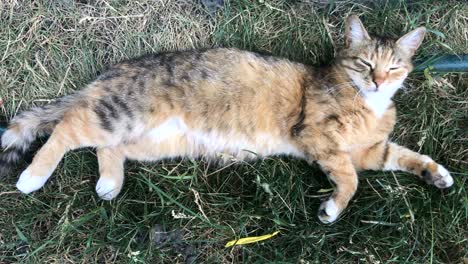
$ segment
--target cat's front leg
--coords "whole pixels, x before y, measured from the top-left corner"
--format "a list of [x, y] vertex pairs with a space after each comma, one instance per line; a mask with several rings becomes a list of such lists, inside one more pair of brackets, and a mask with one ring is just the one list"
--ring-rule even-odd
[[429, 157], [410, 150], [397, 144], [385, 141], [382, 141], [366, 149], [355, 150], [352, 154], [353, 163], [358, 170], [364, 170], [368, 169], [373, 170], [397, 170], [410, 172], [418, 176], [426, 182], [439, 188], [447, 188], [453, 185], [454, 181], [448, 170], [443, 167], [442, 165], [438, 164]]
[[331, 223], [335, 221], [341, 213], [347, 206], [350, 200], [355, 194], [358, 184], [358, 178], [350, 157], [348, 153], [342, 152], [323, 155], [317, 160], [317, 162], [335, 185], [335, 189], [332, 195], [324, 202], [320, 205], [318, 215], [319, 220], [324, 223]]
[[417, 175], [423, 179], [427, 183], [442, 189], [447, 188], [453, 185], [454, 181], [449, 172], [446, 168], [432, 160], [429, 156], [419, 154], [394, 143], [388, 143], [387, 148], [386, 158], [383, 165], [383, 170], [398, 170], [407, 171]]

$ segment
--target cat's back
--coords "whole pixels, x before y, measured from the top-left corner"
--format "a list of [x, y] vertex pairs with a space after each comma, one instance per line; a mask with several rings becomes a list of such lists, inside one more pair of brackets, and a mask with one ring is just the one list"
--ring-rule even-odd
[[125, 82], [127, 87], [147, 87], [155, 91], [183, 87], [198, 90], [203, 89], [206, 85], [215, 86], [219, 89], [240, 89], [244, 90], [254, 86], [258, 90], [280, 85], [288, 82], [288, 76], [292, 79], [305, 73], [305, 66], [285, 59], [232, 48], [215, 48], [211, 49], [160, 53], [147, 55], [115, 64], [108, 70], [98, 77], [97, 82]]
[[232, 48], [216, 48], [214, 49], [172, 52], [153, 54], [121, 62], [113, 66], [96, 80], [95, 84], [97, 92], [100, 96], [107, 97], [117, 94], [124, 100], [141, 108], [152, 109], [157, 108], [162, 111], [180, 110], [194, 114], [206, 115], [207, 111], [211, 113], [221, 111], [220, 107], [234, 108], [231, 112], [237, 110], [238, 116], [243, 111], [270, 110], [276, 105], [287, 106], [277, 101], [287, 100], [296, 105], [302, 92], [302, 82], [307, 72], [306, 66], [285, 59]]

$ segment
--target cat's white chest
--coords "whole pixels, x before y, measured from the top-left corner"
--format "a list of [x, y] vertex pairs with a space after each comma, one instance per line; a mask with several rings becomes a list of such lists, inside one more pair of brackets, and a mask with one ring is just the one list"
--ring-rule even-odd
[[366, 96], [365, 101], [367, 105], [373, 112], [377, 117], [378, 118], [382, 117], [392, 103], [391, 97], [389, 97], [376, 93], [374, 94], [370, 94]]
[[396, 82], [391, 85], [385, 87], [381, 87], [378, 92], [364, 92], [364, 100], [367, 105], [372, 111], [376, 116], [378, 118], [382, 117], [383, 115], [388, 109], [393, 102], [392, 98], [397, 91], [401, 87], [401, 82]]

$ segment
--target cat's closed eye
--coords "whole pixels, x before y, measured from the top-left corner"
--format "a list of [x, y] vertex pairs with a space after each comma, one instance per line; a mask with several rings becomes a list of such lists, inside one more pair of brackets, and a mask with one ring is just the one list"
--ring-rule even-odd
[[368, 61], [364, 59], [360, 58], [358, 58], [359, 63], [360, 62], [369, 68], [371, 71], [375, 69], [374, 68], [371, 63], [371, 62]]

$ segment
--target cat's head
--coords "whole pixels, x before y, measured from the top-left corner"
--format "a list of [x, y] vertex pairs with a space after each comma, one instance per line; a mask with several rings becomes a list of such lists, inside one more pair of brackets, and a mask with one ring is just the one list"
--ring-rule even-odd
[[340, 53], [338, 57], [339, 61], [343, 68], [354, 84], [364, 95], [372, 93], [384, 93], [392, 96], [401, 86], [404, 80], [412, 69], [411, 57], [413, 56], [423, 40], [426, 31], [424, 27], [419, 27], [403, 36], [397, 40], [387, 38], [373, 37], [369, 35], [358, 17], [353, 15], [347, 18], [346, 25], [346, 46]]

